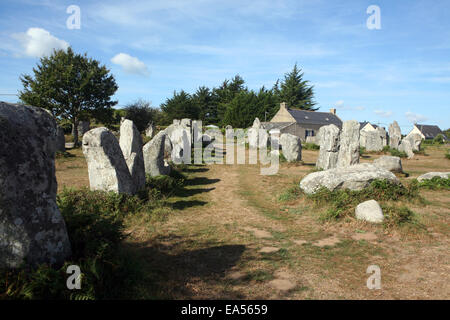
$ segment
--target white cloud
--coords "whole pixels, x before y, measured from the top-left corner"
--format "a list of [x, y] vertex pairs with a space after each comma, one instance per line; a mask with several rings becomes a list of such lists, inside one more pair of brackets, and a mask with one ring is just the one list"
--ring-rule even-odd
[[376, 110], [373, 112], [379, 116], [387, 118], [391, 116], [392, 114], [392, 112], [390, 111], [378, 110]]
[[429, 119], [425, 116], [420, 114], [417, 114], [409, 111], [405, 113], [405, 117], [412, 123], [416, 123], [420, 121], [425, 121]]
[[146, 65], [136, 57], [133, 57], [125, 53], [120, 53], [116, 55], [110, 61], [123, 67], [124, 72], [131, 74], [136, 74], [140, 75], [147, 76], [149, 75], [149, 71]]
[[26, 33], [12, 34], [13, 38], [17, 39], [25, 50], [25, 54], [29, 56], [36, 57], [41, 57], [45, 55], [50, 55], [54, 49], [61, 49], [65, 50], [69, 47], [69, 43], [63, 40], [59, 39], [52, 35], [47, 30], [40, 28], [29, 28]]
[[335, 103], [335, 107], [339, 109], [340, 110], [348, 110], [357, 111], [361, 111], [365, 110], [365, 107], [361, 106], [358, 106], [354, 107], [345, 105], [343, 100], [339, 100]]
[[342, 100], [340, 100], [336, 102], [335, 105], [337, 108], [343, 107], [344, 103], [344, 101]]

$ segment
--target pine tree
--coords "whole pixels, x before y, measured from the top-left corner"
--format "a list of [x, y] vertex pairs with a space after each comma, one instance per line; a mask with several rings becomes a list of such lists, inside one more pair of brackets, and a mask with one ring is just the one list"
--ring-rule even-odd
[[200, 109], [196, 105], [193, 100], [191, 96], [182, 89], [178, 94], [175, 90], [172, 98], [168, 98], [165, 103], [161, 104], [161, 110], [165, 113], [166, 117], [166, 121], [169, 123], [173, 121], [173, 119], [181, 119], [185, 118], [194, 119], [198, 119], [200, 113]]
[[202, 120], [205, 125], [212, 124], [218, 124], [217, 98], [210, 89], [204, 86], [200, 86], [195, 93], [192, 98], [194, 103], [199, 110], [199, 119]]
[[[314, 111], [319, 108], [314, 108], [315, 103], [314, 98], [313, 86], [308, 85], [309, 81], [303, 80], [303, 74], [299, 68], [297, 68], [297, 64], [295, 64], [293, 69], [290, 73], [285, 74], [284, 79], [281, 83], [279, 93], [279, 98], [280, 102], [286, 102], [289, 108], [293, 108], [305, 110], [309, 110]], [[278, 81], [275, 88], [274, 86], [274, 90], [278, 90]]]

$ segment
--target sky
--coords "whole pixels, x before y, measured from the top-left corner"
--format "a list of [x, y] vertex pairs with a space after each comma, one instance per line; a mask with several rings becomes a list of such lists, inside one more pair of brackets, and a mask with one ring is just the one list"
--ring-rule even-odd
[[[263, 85], [269, 88], [297, 63], [304, 73], [304, 79], [314, 86], [315, 98], [320, 112], [336, 107], [338, 116], [343, 120], [369, 121], [386, 127], [396, 119], [405, 135], [410, 131], [413, 123], [436, 124], [444, 130], [450, 127], [450, 1], [376, 0], [304, 0], [288, 1], [260, 0], [256, 1], [228, 0], [100, 1], [68, 1], [2, 0], [0, 4], [0, 101], [17, 102], [16, 93], [23, 88], [19, 78], [21, 74], [30, 74], [43, 55], [48, 55], [54, 49], [66, 49], [69, 45], [77, 52], [84, 53], [106, 65], [114, 76], [119, 87], [115, 95], [119, 108], [140, 98], [152, 102], [152, 106], [158, 106], [177, 91], [184, 90], [192, 94], [200, 86], [214, 87], [238, 74], [245, 79], [247, 88], [257, 90]], [[378, 7], [379, 15], [370, 8], [372, 4]], [[79, 21], [77, 15], [73, 7], [79, 8]]]

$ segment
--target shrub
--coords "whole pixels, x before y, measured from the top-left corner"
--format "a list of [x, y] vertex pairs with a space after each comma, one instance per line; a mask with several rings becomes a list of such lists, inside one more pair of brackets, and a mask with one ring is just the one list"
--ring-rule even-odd
[[382, 205], [382, 208], [385, 219], [383, 223], [385, 227], [404, 226], [406, 225], [418, 227], [423, 227], [419, 220], [418, 216], [411, 210], [405, 206], [394, 206]]
[[402, 158], [407, 158], [407, 154], [403, 151], [400, 151], [396, 149], [390, 148], [389, 151], [390, 149], [389, 153], [390, 151], [391, 156], [396, 156]]
[[445, 138], [442, 134], [438, 134], [433, 140], [433, 144], [438, 145], [444, 144], [445, 140]]
[[450, 160], [450, 151], [449, 149], [445, 155], [445, 158]]
[[419, 187], [433, 190], [437, 190], [441, 189], [450, 190], [450, 178], [446, 178], [448, 179], [437, 177], [433, 177], [432, 179], [424, 180], [418, 184]]
[[362, 155], [366, 153], [366, 151], [365, 147], [360, 146], [359, 151], [360, 155]]

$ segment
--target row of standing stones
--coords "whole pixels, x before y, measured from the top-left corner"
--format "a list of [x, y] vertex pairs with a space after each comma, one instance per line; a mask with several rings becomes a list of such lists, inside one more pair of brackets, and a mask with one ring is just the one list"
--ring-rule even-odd
[[[333, 124], [321, 127], [318, 134], [318, 139], [320, 146], [319, 156], [316, 164], [317, 168], [323, 170], [309, 174], [300, 181], [300, 188], [307, 194], [313, 194], [323, 187], [332, 191], [340, 189], [361, 190], [367, 187], [375, 180], [387, 180], [397, 184], [401, 181], [394, 175], [403, 171], [400, 157], [383, 156], [370, 163], [359, 164], [360, 153], [359, 155], [360, 146], [364, 144], [368, 150], [379, 151], [387, 144], [386, 133], [383, 129], [379, 128], [375, 131], [363, 133], [365, 137], [361, 137], [359, 122], [352, 120], [343, 122], [342, 131]], [[417, 135], [410, 135], [402, 139], [399, 124], [395, 121], [389, 128], [389, 147], [406, 152], [409, 159], [414, 156], [413, 150], [420, 150], [421, 137]], [[384, 221], [380, 205], [374, 200], [370, 200], [361, 204], [355, 209], [356, 218], [376, 223]], [[432, 172], [421, 176], [417, 180], [430, 179], [435, 176], [448, 177], [449, 173]]]
[[[45, 263], [53, 265], [61, 265], [72, 253], [65, 223], [56, 202], [57, 184], [55, 173], [55, 153], [62, 144], [61, 133], [53, 116], [44, 109], [30, 106], [18, 105], [0, 102], [0, 267], [16, 268], [23, 264], [34, 265]], [[96, 128], [84, 133], [82, 148], [88, 164], [90, 187], [94, 190], [121, 192], [132, 194], [144, 186], [146, 173], [153, 176], [170, 174], [170, 167], [165, 159], [183, 156], [183, 146], [186, 141], [213, 140], [214, 132], [200, 137], [193, 128], [200, 122], [185, 119], [175, 121], [172, 125], [157, 134], [143, 147], [140, 134], [133, 123], [128, 119], [121, 122], [119, 142], [112, 132], [105, 128]], [[301, 183], [302, 189], [313, 192], [320, 183], [332, 189], [339, 187], [359, 188], [368, 184], [365, 180], [383, 177], [396, 181], [396, 177], [382, 166], [389, 168], [398, 166], [400, 162], [395, 159], [389, 159], [385, 164], [376, 166], [368, 164], [333, 169], [308, 175]], [[301, 160], [301, 146], [299, 138], [281, 134], [280, 143], [286, 158]], [[338, 163], [356, 162], [354, 143], [351, 137], [356, 136], [354, 126], [346, 124], [342, 140], [348, 145], [342, 149], [353, 154], [342, 156], [346, 158]], [[435, 176], [448, 177], [449, 173], [429, 173], [418, 178], [429, 179]], [[325, 134], [321, 143], [321, 150], [328, 145]], [[249, 144], [253, 143], [248, 132]], [[336, 183], [336, 179], [341, 179], [342, 183]], [[265, 139], [266, 135], [262, 132], [261, 136]], [[253, 127], [258, 127], [258, 120]]]

